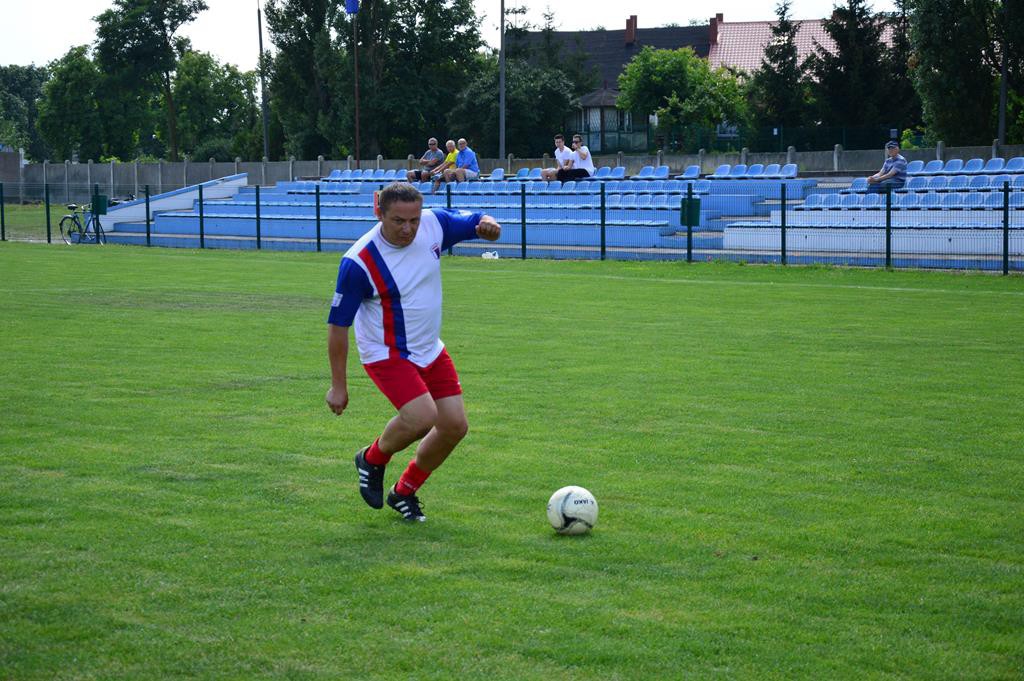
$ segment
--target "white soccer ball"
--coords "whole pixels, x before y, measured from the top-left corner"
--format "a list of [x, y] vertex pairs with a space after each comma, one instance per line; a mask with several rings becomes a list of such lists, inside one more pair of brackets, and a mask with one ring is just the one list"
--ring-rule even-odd
[[593, 495], [586, 489], [576, 486], [566, 486], [557, 490], [550, 498], [547, 507], [547, 517], [553, 528], [560, 534], [573, 535], [583, 534], [593, 528], [596, 523], [598, 515], [598, 505]]

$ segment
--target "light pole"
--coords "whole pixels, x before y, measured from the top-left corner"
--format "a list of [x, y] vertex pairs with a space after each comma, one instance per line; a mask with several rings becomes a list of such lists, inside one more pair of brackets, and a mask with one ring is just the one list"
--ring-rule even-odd
[[269, 160], [269, 136], [268, 107], [266, 91], [265, 78], [263, 38], [261, 10], [259, 3], [257, 5], [257, 12], [259, 39], [258, 38], [259, 50], [259, 60], [258, 64], [259, 68], [261, 87], [261, 104], [263, 135], [263, 157]]
[[505, 109], [505, 1], [501, 0], [500, 5], [500, 37], [499, 60], [499, 159], [503, 160], [506, 158], [505, 135], [506, 122], [505, 117], [506, 114]]

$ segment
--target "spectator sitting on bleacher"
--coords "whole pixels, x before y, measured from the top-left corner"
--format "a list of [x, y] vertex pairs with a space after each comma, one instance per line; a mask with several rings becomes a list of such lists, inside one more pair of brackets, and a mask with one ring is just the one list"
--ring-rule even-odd
[[420, 169], [407, 171], [407, 179], [409, 182], [418, 181], [426, 181], [432, 176], [432, 171], [442, 164], [445, 159], [445, 154], [438, 147], [438, 142], [436, 138], [431, 137], [428, 141], [428, 149], [419, 160], [419, 164], [423, 167]]
[[900, 153], [899, 143], [890, 140], [885, 146], [888, 157], [880, 170], [875, 174], [867, 178], [868, 185], [867, 192], [872, 193], [885, 193], [892, 189], [902, 188], [906, 184], [907, 168], [907, 161]]
[[446, 180], [445, 171], [455, 166], [457, 155], [455, 140], [448, 140], [446, 143], [447, 154], [444, 159], [444, 162], [431, 171], [430, 178], [433, 182], [432, 191], [436, 193], [442, 181]]
[[450, 168], [444, 171], [446, 182], [457, 181], [461, 182], [478, 179], [479, 173], [479, 166], [475, 152], [469, 147], [467, 141], [463, 138], [458, 139], [458, 146], [459, 150], [456, 159], [455, 168]]
[[559, 170], [557, 174], [557, 179], [563, 182], [570, 180], [575, 180], [590, 177], [595, 171], [593, 160], [588, 147], [583, 144], [581, 135], [575, 133], [572, 144], [573, 150], [570, 166]]
[[554, 139], [555, 147], [554, 156], [556, 164], [556, 168], [542, 170], [542, 179], [548, 181], [557, 179], [558, 173], [564, 169], [572, 169], [573, 151], [565, 146], [564, 141], [564, 136], [560, 133], [555, 135]]

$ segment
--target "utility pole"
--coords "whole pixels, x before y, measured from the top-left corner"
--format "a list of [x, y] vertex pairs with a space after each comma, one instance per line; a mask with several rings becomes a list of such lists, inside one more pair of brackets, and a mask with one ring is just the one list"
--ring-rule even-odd
[[499, 159], [503, 161], [506, 157], [505, 134], [506, 130], [505, 81], [505, 1], [501, 0], [500, 5], [500, 36], [499, 59]]
[[259, 3], [257, 3], [257, 12], [259, 39], [259, 63], [258, 61], [261, 85], [261, 102], [263, 137], [263, 157], [269, 160], [269, 136], [268, 105], [266, 92], [264, 59], [263, 36], [261, 10]]
[[1002, 5], [1001, 48], [1001, 65], [998, 124], [998, 137], [1000, 148], [1006, 144], [1006, 120], [1007, 98], [1007, 42], [1008, 25], [1007, 0], [1003, 0]]

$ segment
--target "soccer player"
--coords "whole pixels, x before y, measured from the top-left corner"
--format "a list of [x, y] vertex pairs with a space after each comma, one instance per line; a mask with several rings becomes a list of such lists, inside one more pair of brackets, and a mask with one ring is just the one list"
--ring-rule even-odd
[[493, 241], [500, 237], [501, 227], [491, 216], [435, 209], [423, 210], [421, 193], [411, 185], [394, 183], [380, 191], [375, 212], [380, 221], [342, 256], [335, 293], [328, 319], [328, 352], [332, 381], [325, 400], [336, 415], [342, 415], [349, 401], [346, 373], [350, 326], [354, 325], [360, 359], [368, 375], [398, 411], [378, 438], [355, 455], [361, 496], [373, 509], [384, 507], [384, 470], [391, 457], [419, 439], [415, 455], [387, 496], [387, 504], [409, 521], [426, 520], [416, 493], [431, 473], [438, 468], [467, 433], [468, 427], [458, 375], [440, 337], [442, 302], [440, 259], [442, 251], [459, 242], [477, 237]]

